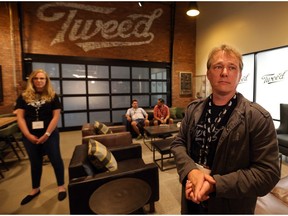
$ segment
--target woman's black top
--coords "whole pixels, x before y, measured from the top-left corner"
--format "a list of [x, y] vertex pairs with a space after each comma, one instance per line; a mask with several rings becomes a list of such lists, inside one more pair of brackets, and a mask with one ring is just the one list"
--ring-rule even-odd
[[[46, 131], [49, 124], [53, 117], [53, 110], [60, 109], [62, 108], [61, 104], [57, 95], [49, 102], [44, 100], [36, 100], [29, 103], [26, 103], [21, 94], [21, 96], [19, 96], [16, 102], [16, 109], [24, 109], [25, 111], [25, 115], [24, 117], [28, 128], [31, 134], [35, 135], [38, 137], [42, 136]], [[44, 128], [40, 129], [32, 129], [32, 122], [36, 122], [34, 121], [43, 121], [44, 123]]]

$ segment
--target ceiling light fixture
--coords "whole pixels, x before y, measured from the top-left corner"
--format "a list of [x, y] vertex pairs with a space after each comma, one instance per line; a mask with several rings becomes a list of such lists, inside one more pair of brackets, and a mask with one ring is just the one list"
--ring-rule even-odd
[[199, 12], [197, 4], [196, 2], [190, 2], [189, 5], [188, 9], [186, 13], [188, 16], [198, 16], [200, 14], [200, 10]]
[[142, 3], [140, 2], [138, 2], [138, 4], [141, 8], [142, 7]]

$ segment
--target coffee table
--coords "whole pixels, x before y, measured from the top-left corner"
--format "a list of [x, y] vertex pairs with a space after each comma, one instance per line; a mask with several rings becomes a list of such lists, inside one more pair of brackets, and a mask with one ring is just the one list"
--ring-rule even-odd
[[149, 144], [148, 146], [149, 142], [146, 141], [145, 138], [143, 140], [144, 144], [152, 151], [151, 141], [155, 138], [160, 136], [161, 135], [165, 135], [178, 132], [179, 131], [179, 127], [177, 127], [177, 124], [160, 124], [162, 125], [154, 126], [150, 126], [144, 127], [144, 130], [148, 136], [149, 136], [151, 140], [150, 142], [150, 147]]
[[92, 211], [97, 214], [109, 214], [113, 215], [118, 214], [129, 214], [135, 212], [141, 208], [147, 203], [151, 196], [151, 188], [148, 183], [141, 179], [135, 178], [122, 178], [113, 180], [101, 186], [93, 192], [89, 200], [89, 205]]

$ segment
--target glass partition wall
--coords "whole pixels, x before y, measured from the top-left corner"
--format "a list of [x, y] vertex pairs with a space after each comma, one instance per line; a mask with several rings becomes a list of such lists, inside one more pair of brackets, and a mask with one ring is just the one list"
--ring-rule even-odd
[[63, 107], [61, 115], [61, 120], [58, 125], [61, 130], [79, 129], [84, 123], [98, 121], [106, 123], [121, 124], [123, 116], [131, 105], [132, 99], [138, 99], [139, 107], [148, 108], [152, 108], [157, 103], [157, 99], [161, 97], [165, 100], [168, 106], [171, 106], [171, 79], [169, 63], [160, 63], [136, 61], [103, 60], [79, 59], [73, 61], [67, 57], [63, 58], [57, 57], [33, 55], [29, 56], [32, 60], [32, 70], [41, 68], [45, 70], [49, 75], [56, 92], [60, 97]]
[[288, 47], [286, 46], [257, 52], [243, 55], [243, 59], [244, 67], [242, 73], [242, 77], [237, 89], [241, 93], [250, 100], [258, 103], [262, 106], [268, 111], [269, 111], [274, 121], [275, 127], [278, 128], [280, 121], [280, 103], [287, 104], [288, 102], [288, 98], [285, 94], [288, 89], [288, 64], [287, 60], [288, 52]]

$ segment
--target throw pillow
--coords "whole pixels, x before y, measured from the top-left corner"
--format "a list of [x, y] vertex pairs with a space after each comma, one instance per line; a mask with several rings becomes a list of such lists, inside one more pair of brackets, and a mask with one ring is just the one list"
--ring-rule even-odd
[[184, 109], [179, 107], [178, 106], [176, 112], [176, 116], [178, 119], [182, 119], [184, 116], [183, 115]]
[[109, 128], [104, 124], [100, 122], [96, 121], [95, 120], [94, 127], [96, 134], [100, 135], [101, 134], [111, 134], [113, 133], [110, 128]]
[[89, 140], [88, 149], [88, 158], [91, 163], [95, 168], [98, 171], [113, 171], [117, 170], [117, 162], [113, 155], [104, 145], [97, 141], [93, 139], [91, 139]]
[[168, 109], [170, 109], [170, 118], [176, 119], [176, 107], [172, 107]]

